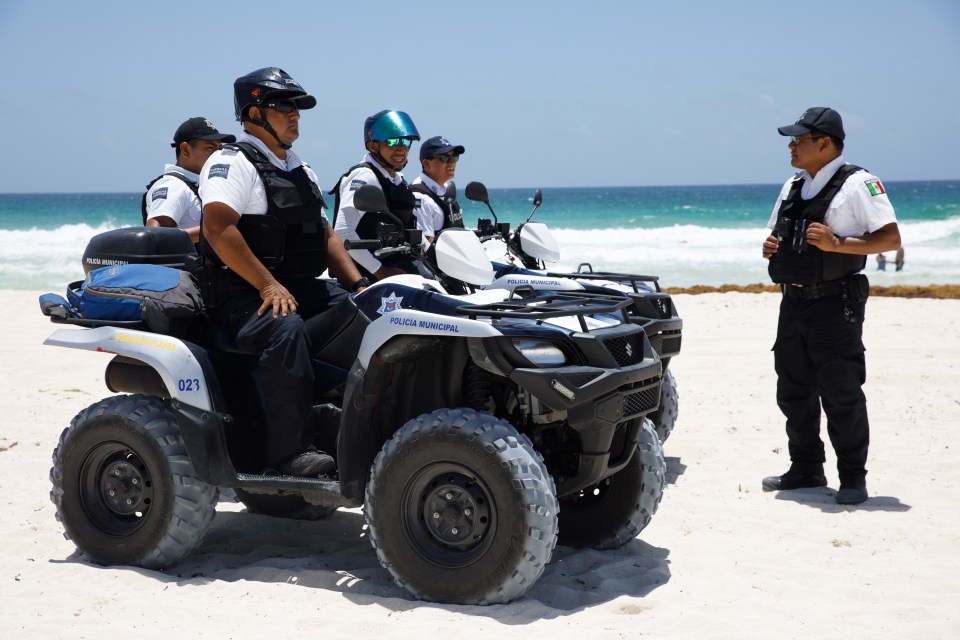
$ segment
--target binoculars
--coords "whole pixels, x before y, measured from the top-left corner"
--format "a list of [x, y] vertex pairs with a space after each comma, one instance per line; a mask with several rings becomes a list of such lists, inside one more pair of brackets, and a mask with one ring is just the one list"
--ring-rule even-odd
[[781, 245], [788, 244], [791, 250], [798, 253], [806, 252], [808, 244], [806, 233], [809, 223], [809, 219], [802, 219], [796, 220], [784, 217], [777, 221], [775, 229], [775, 235]]

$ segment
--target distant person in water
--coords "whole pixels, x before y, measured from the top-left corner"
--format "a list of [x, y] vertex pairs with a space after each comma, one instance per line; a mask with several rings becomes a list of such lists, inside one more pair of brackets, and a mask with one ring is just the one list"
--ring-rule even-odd
[[237, 139], [233, 135], [221, 134], [207, 118], [193, 117], [182, 123], [176, 131], [171, 145], [175, 150], [176, 164], [166, 164], [163, 174], [148, 184], [141, 205], [144, 226], [179, 227], [189, 234], [195, 245], [199, 240], [201, 213], [201, 202], [198, 195], [199, 173], [208, 157], [221, 147], [222, 142], [234, 143]]
[[[904, 250], [902, 246], [896, 251], [894, 263], [897, 271], [902, 271], [904, 264]], [[878, 270], [884, 271], [886, 269], [887, 259], [883, 253], [877, 255]]]

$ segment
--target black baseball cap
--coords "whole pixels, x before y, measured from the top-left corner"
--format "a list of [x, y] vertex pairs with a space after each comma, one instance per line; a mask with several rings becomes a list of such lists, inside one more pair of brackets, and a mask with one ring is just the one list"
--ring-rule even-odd
[[445, 138], [441, 136], [436, 136], [428, 139], [422, 143], [419, 156], [421, 161], [452, 153], [456, 155], [460, 155], [464, 153], [465, 149], [463, 145], [453, 145]]
[[181, 124], [176, 131], [174, 135], [174, 142], [170, 145], [175, 148], [181, 143], [197, 139], [204, 140], [211, 140], [232, 143], [236, 141], [236, 137], [229, 134], [221, 134], [212, 123], [211, 121], [203, 117], [193, 117]]
[[845, 135], [840, 114], [832, 108], [824, 107], [813, 107], [807, 109], [794, 124], [778, 128], [778, 132], [784, 136], [796, 136], [815, 131], [844, 140]]

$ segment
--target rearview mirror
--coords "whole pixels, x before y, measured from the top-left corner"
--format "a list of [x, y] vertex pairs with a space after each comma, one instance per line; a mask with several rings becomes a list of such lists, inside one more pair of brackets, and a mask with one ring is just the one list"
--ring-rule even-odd
[[465, 195], [467, 199], [474, 201], [486, 203], [489, 207], [489, 199], [487, 190], [484, 184], [475, 181], [467, 184], [465, 190]]
[[382, 191], [380, 188], [372, 185], [363, 185], [357, 189], [354, 195], [354, 207], [361, 211], [371, 211], [381, 213], [389, 213], [389, 209]]

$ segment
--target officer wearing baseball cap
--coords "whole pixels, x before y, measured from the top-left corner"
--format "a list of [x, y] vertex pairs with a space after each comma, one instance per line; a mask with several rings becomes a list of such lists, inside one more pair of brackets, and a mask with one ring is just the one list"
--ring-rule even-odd
[[202, 117], [194, 117], [185, 121], [177, 128], [171, 145], [175, 150], [175, 164], [165, 164], [164, 172], [148, 184], [141, 203], [143, 223], [147, 226], [178, 227], [189, 233], [194, 243], [198, 243], [201, 214], [201, 204], [198, 194], [199, 173], [204, 163], [211, 154], [220, 148], [222, 142], [235, 142], [235, 136], [220, 133], [209, 119]]
[[793, 124], [778, 128], [779, 134], [789, 137], [791, 164], [800, 171], [784, 183], [768, 224], [772, 232], [763, 243], [762, 254], [769, 262], [768, 270], [773, 281], [781, 286], [782, 294], [776, 340], [773, 348], [777, 377], [776, 400], [785, 417], [791, 466], [785, 474], [764, 478], [761, 485], [766, 492], [826, 486], [824, 444], [820, 435], [821, 407], [826, 415], [828, 434], [836, 454], [840, 486], [835, 498], [839, 504], [860, 504], [868, 498], [865, 480], [869, 430], [865, 396], [861, 388], [866, 374], [862, 329], [869, 285], [863, 273], [867, 255], [899, 249], [901, 240], [894, 210], [879, 179], [862, 168], [846, 163], [842, 154], [845, 136], [841, 115], [830, 107], [811, 107]]
[[432, 243], [439, 230], [452, 227], [463, 227], [461, 207], [456, 200], [449, 204], [445, 198], [447, 194], [445, 184], [454, 178], [458, 160], [465, 151], [464, 146], [452, 144], [443, 136], [436, 136], [428, 139], [422, 144], [419, 156], [423, 172], [412, 182], [411, 189], [418, 200], [414, 210], [418, 226], [423, 232], [424, 238]]

